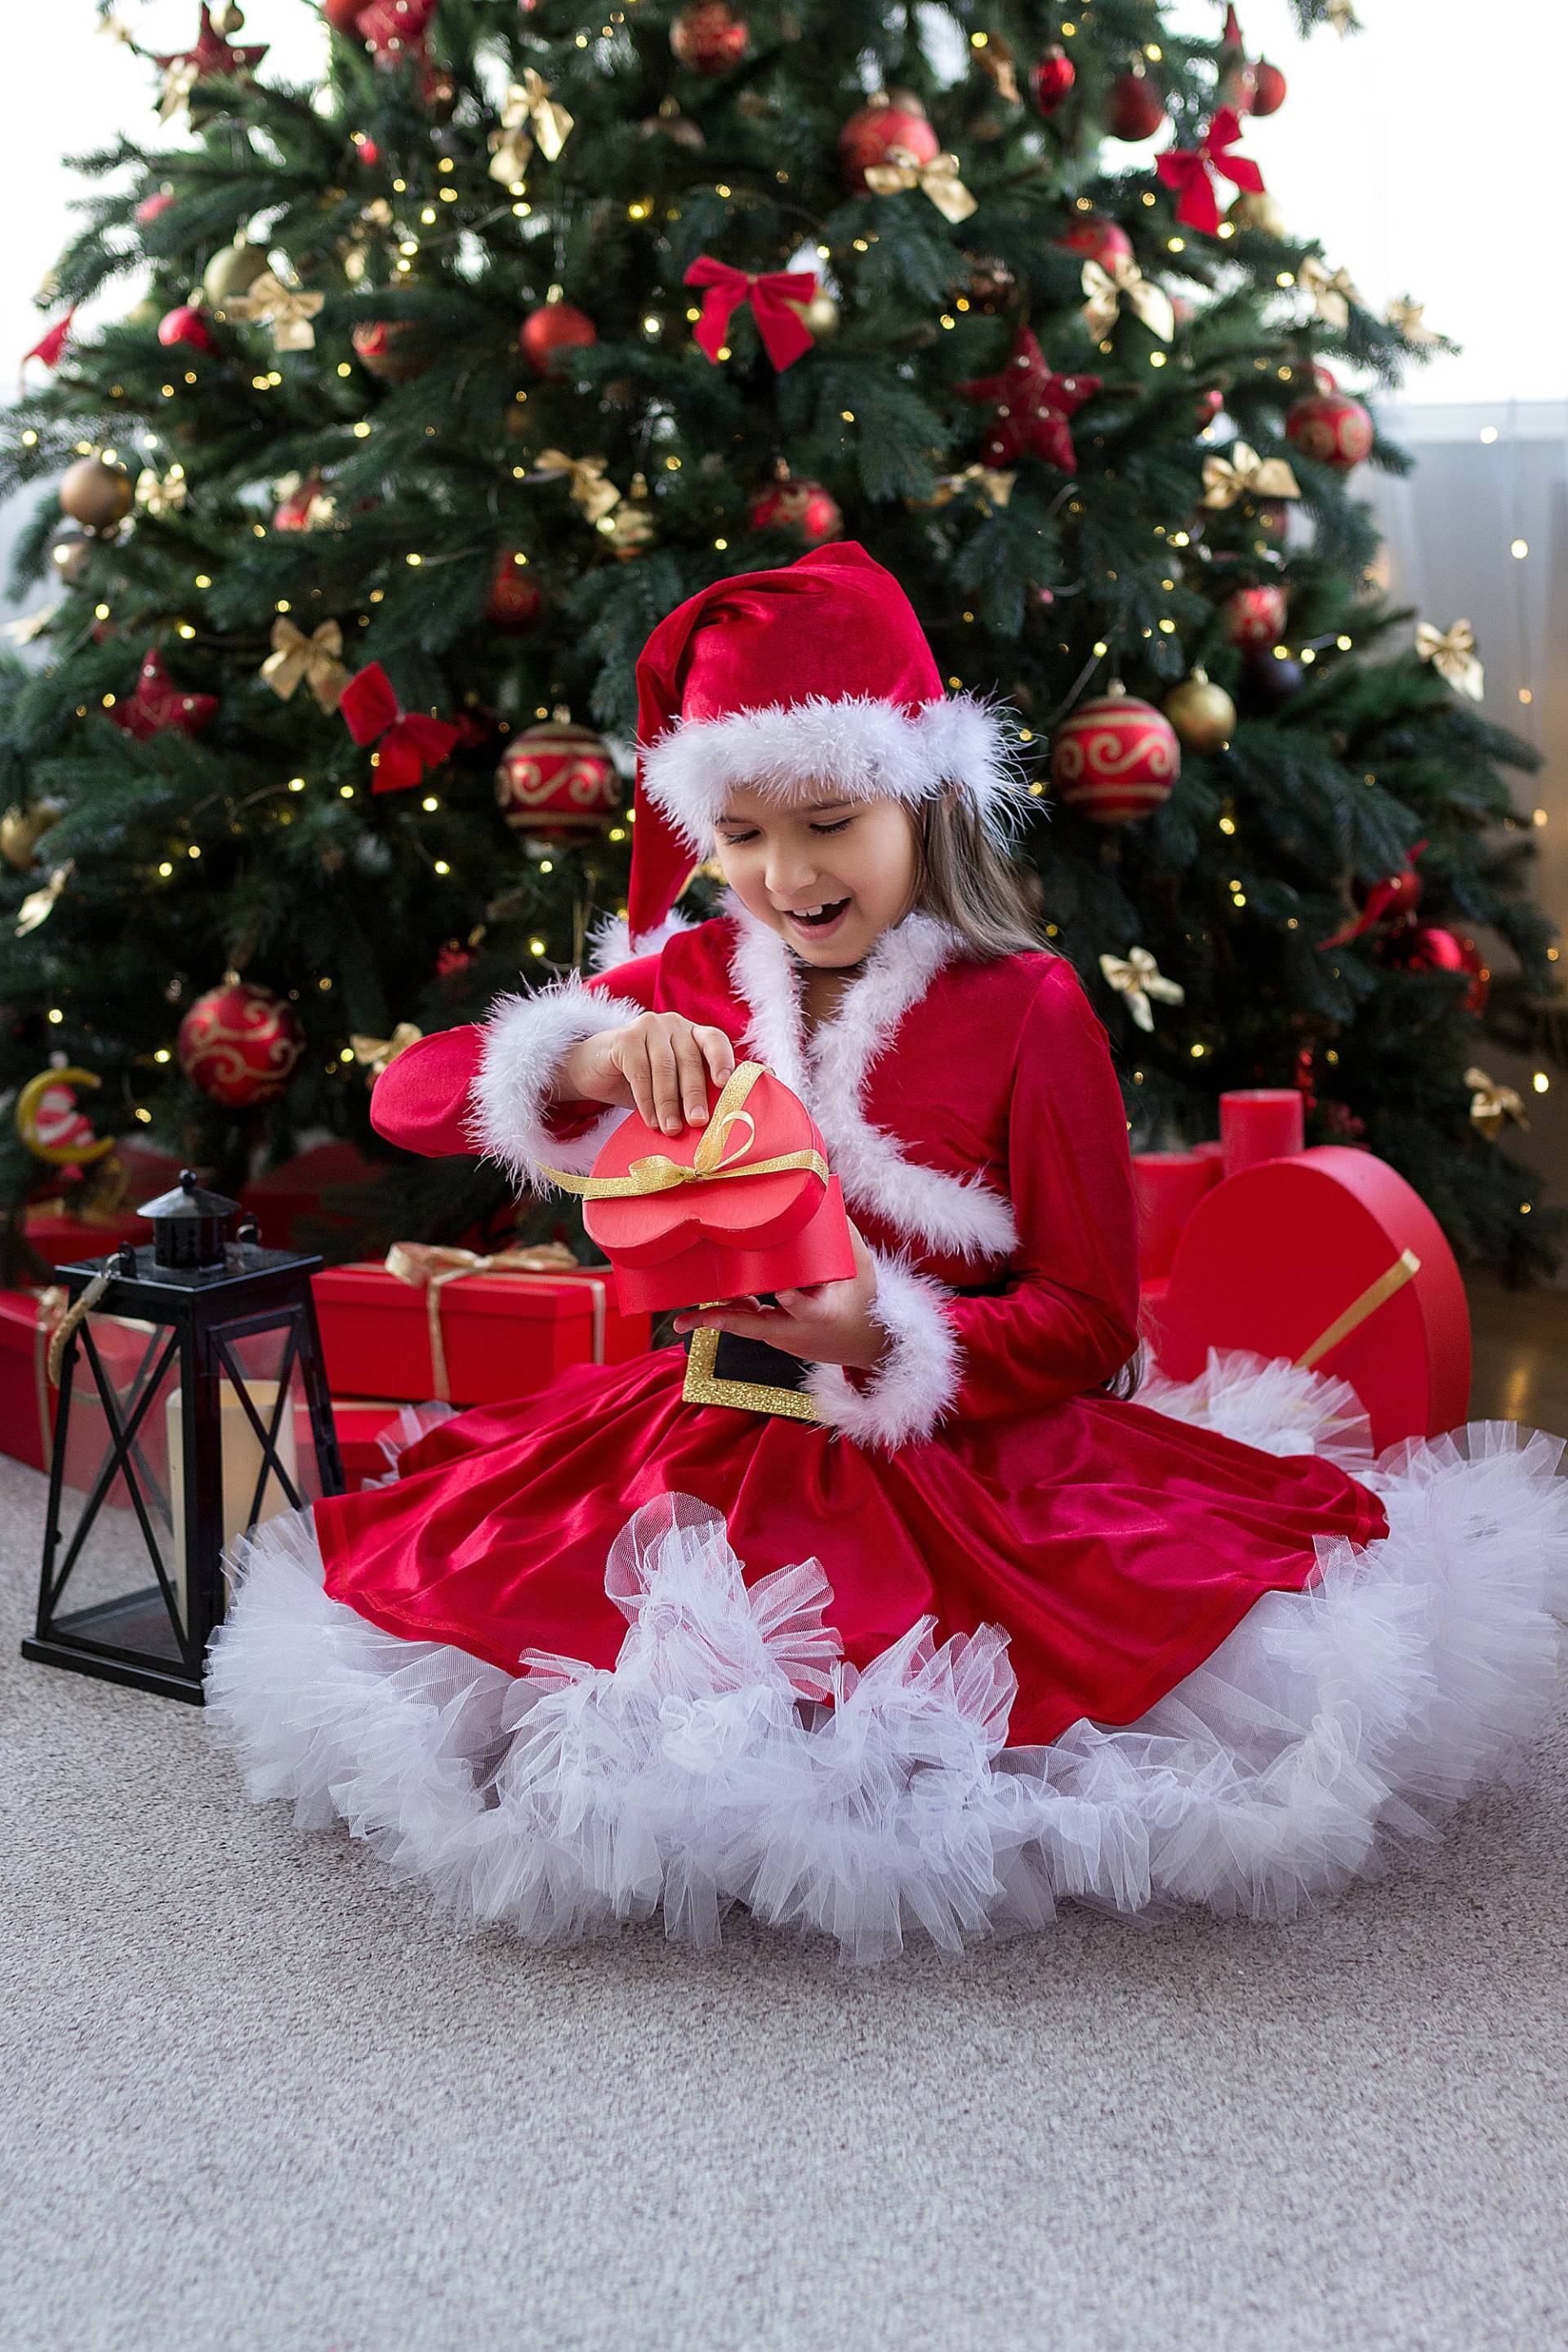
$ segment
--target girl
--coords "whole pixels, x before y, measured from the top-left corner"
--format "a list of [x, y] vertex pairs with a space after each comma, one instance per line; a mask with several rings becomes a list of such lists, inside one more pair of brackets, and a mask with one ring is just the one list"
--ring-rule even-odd
[[[743, 1402], [686, 1402], [680, 1349], [569, 1373], [544, 1393], [446, 1419], [401, 1454], [395, 1481], [258, 1528], [237, 1559], [238, 1592], [211, 1658], [212, 1705], [258, 1797], [289, 1795], [307, 1825], [338, 1818], [465, 1916], [567, 1939], [663, 1909], [668, 1931], [711, 1941], [726, 1906], [831, 1932], [848, 1958], [879, 1958], [917, 1928], [952, 1948], [989, 1930], [1046, 1922], [1063, 1895], [1132, 1911], [1173, 1896], [1270, 1918], [1341, 1883], [1502, 1765], [1552, 1704], [1554, 1637], [1546, 1601], [1568, 1549], [1555, 1442], [1489, 1424], [1373, 1463], [1344, 1385], [1309, 1376], [1335, 1459], [1257, 1424], [1282, 1369], [1251, 1391], [1250, 1444], [1135, 1400], [1137, 1265], [1126, 1125], [1104, 1035], [1068, 964], [1041, 948], [1005, 842], [1028, 808], [994, 709], [944, 691], [913, 612], [892, 577], [852, 543], [702, 591], [659, 625], [639, 661], [639, 796], [627, 929], [599, 940], [598, 971], [500, 1002], [484, 1024], [426, 1039], [389, 1066], [373, 1098], [379, 1130], [416, 1150], [489, 1152], [534, 1189], [586, 1170], [628, 1106], [671, 1134], [700, 1122], [741, 1052], [767, 1065], [807, 1102], [855, 1222], [853, 1279], [679, 1316], [755, 1349]], [[670, 912], [695, 858], [713, 856], [730, 886], [719, 918], [686, 928]]]

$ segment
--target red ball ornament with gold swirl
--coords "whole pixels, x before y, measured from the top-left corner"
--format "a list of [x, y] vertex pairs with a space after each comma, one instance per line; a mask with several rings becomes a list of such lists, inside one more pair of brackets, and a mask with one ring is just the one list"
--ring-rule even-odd
[[1128, 824], [1152, 815], [1168, 797], [1180, 773], [1180, 743], [1171, 722], [1153, 706], [1117, 687], [1079, 706], [1061, 725], [1052, 741], [1051, 774], [1058, 796], [1079, 815], [1108, 827]]

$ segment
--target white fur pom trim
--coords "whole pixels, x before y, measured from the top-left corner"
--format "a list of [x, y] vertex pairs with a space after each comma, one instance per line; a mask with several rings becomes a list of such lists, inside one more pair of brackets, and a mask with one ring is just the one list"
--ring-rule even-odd
[[794, 706], [746, 709], [712, 721], [676, 721], [643, 755], [643, 788], [700, 856], [711, 855], [714, 824], [731, 789], [742, 784], [783, 803], [822, 783], [837, 784], [856, 798], [890, 796], [913, 804], [934, 797], [946, 783], [957, 787], [1000, 837], [1011, 833], [1031, 810], [1024, 772], [1006, 730], [1010, 716], [999, 703], [958, 694], [929, 704], [913, 713], [875, 698], [810, 698]]
[[592, 971], [604, 974], [640, 957], [658, 953], [670, 940], [682, 932], [698, 927], [696, 923], [672, 910], [658, 926], [633, 943], [625, 916], [605, 916], [591, 929], [589, 961]]
[[805, 1384], [828, 1423], [859, 1444], [895, 1450], [904, 1444], [926, 1440], [953, 1402], [960, 1384], [960, 1342], [942, 1306], [943, 1286], [913, 1271], [907, 1257], [889, 1259], [873, 1251], [879, 1288], [869, 1311], [872, 1318], [889, 1336], [890, 1346], [866, 1387], [857, 1388], [838, 1365], [812, 1366]]
[[614, 1106], [574, 1142], [557, 1141], [544, 1124], [555, 1092], [556, 1073], [565, 1054], [579, 1042], [641, 1017], [642, 1006], [588, 986], [574, 973], [533, 993], [500, 998], [483, 1025], [480, 1068], [472, 1087], [471, 1138], [483, 1154], [500, 1162], [521, 1186], [542, 1193], [552, 1189], [539, 1164], [544, 1162], [578, 1173], [587, 1173], [610, 1132], [626, 1114]]

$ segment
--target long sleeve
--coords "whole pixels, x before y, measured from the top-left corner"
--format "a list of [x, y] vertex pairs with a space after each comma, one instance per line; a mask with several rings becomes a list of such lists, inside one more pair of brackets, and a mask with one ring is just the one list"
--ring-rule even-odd
[[561, 1061], [574, 1045], [654, 1009], [658, 957], [651, 954], [585, 980], [573, 974], [530, 993], [502, 997], [482, 1024], [467, 1024], [422, 1039], [392, 1062], [375, 1083], [371, 1100], [371, 1122], [386, 1139], [429, 1157], [477, 1152], [500, 1160], [524, 1188], [548, 1191], [541, 1161], [582, 1172], [589, 1170], [609, 1130], [624, 1114], [618, 1108], [557, 1098], [555, 1078]]

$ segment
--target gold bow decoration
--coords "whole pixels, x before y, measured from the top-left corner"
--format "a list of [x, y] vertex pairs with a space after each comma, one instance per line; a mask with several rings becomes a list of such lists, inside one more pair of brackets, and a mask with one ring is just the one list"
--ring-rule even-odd
[[1145, 278], [1131, 256], [1118, 257], [1110, 271], [1091, 258], [1084, 262], [1081, 282], [1086, 299], [1080, 315], [1096, 342], [1107, 336], [1117, 320], [1123, 302], [1159, 340], [1168, 343], [1173, 336], [1175, 320], [1173, 303], [1163, 289]]
[[557, 449], [549, 449], [533, 458], [534, 472], [552, 477], [563, 475], [569, 478], [569, 494], [587, 520], [596, 525], [620, 503], [621, 492], [605, 477], [606, 459], [596, 456], [575, 459]]
[[1418, 348], [1430, 348], [1445, 339], [1425, 324], [1425, 305], [1405, 295], [1390, 302], [1385, 314], [1386, 323], [1402, 335], [1406, 341]]
[[1151, 999], [1177, 1005], [1184, 1002], [1184, 988], [1160, 973], [1154, 956], [1141, 947], [1133, 945], [1125, 960], [1103, 953], [1099, 960], [1101, 972], [1109, 986], [1126, 997], [1130, 1013], [1137, 1025], [1147, 1033], [1154, 1029]]
[[50, 916], [74, 869], [74, 859], [68, 859], [52, 870], [46, 884], [29, 893], [23, 900], [17, 911], [15, 926], [15, 937], [21, 938], [38, 929]]
[[1415, 644], [1418, 658], [1432, 665], [1448, 684], [1475, 700], [1481, 700], [1484, 691], [1484, 670], [1476, 652], [1477, 642], [1471, 623], [1461, 617], [1445, 634], [1423, 620], [1415, 625]]
[[62, 609], [61, 604], [58, 602], [41, 607], [5, 624], [0, 633], [16, 645], [22, 646], [32, 642], [43, 634]]
[[1008, 44], [993, 31], [986, 38], [984, 45], [975, 52], [974, 60], [991, 81], [998, 98], [1005, 104], [1019, 105], [1022, 101], [1016, 78], [1015, 57]]
[[[821, 1153], [809, 1147], [760, 1160], [745, 1159], [755, 1139], [754, 1122], [742, 1106], [763, 1070], [763, 1065], [749, 1061], [739, 1064], [720, 1096], [689, 1164], [657, 1152], [631, 1161], [626, 1175], [616, 1177], [582, 1176], [540, 1162], [541, 1171], [563, 1189], [591, 1199], [647, 1197], [690, 1183], [721, 1181], [800, 1169], [816, 1173], [826, 1186], [832, 1173]], [[735, 1149], [730, 1148], [731, 1130], [742, 1125], [750, 1131]]]
[[272, 651], [261, 664], [259, 674], [274, 693], [286, 701], [290, 700], [301, 682], [308, 683], [321, 710], [330, 713], [336, 710], [351, 675], [340, 658], [343, 642], [340, 625], [334, 620], [324, 621], [308, 636], [286, 617], [275, 620], [271, 633]]
[[906, 147], [897, 144], [889, 148], [887, 163], [868, 166], [863, 175], [868, 187], [880, 196], [919, 188], [950, 224], [960, 224], [978, 209], [978, 201], [961, 182], [959, 157], [945, 152], [924, 164]]
[[[344, 273], [351, 285], [363, 283], [374, 244], [385, 245], [386, 237], [394, 231], [395, 220], [391, 205], [384, 197], [377, 197], [362, 209], [359, 220], [340, 249], [342, 255]], [[372, 239], [372, 228], [383, 232], [380, 239]]]
[[613, 552], [621, 560], [629, 560], [641, 552], [655, 538], [657, 528], [645, 475], [635, 473], [626, 498], [621, 500], [612, 514], [601, 519], [596, 527], [605, 535]]
[[352, 1033], [349, 1042], [356, 1062], [377, 1076], [404, 1052], [422, 1039], [424, 1032], [414, 1024], [406, 1021], [396, 1024], [390, 1038], [384, 1039]]
[[287, 287], [272, 271], [263, 271], [245, 294], [226, 297], [224, 308], [230, 316], [271, 326], [275, 349], [280, 352], [313, 349], [316, 338], [312, 321], [320, 313], [325, 302], [324, 293]]
[[1342, 331], [1348, 328], [1352, 303], [1363, 308], [1363, 298], [1344, 268], [1331, 273], [1317, 257], [1309, 255], [1300, 261], [1297, 274], [1299, 284], [1311, 296], [1318, 318], [1332, 329]]
[[153, 467], [142, 467], [137, 478], [134, 493], [136, 503], [154, 520], [183, 510], [186, 500], [188, 488], [183, 466], [176, 463], [171, 466], [166, 475], [161, 478]]
[[982, 514], [989, 515], [995, 509], [1006, 508], [1016, 482], [1016, 474], [990, 467], [975, 462], [957, 473], [941, 476], [931, 497], [910, 503], [922, 509], [941, 509], [965, 490], [971, 490]]
[[1327, 20], [1342, 38], [1352, 32], [1363, 29], [1362, 22], [1356, 15], [1352, 0], [1329, 0]]
[[574, 119], [564, 106], [552, 98], [549, 86], [532, 67], [526, 68], [521, 82], [510, 85], [500, 128], [489, 135], [489, 144], [493, 154], [488, 175], [509, 187], [522, 179], [536, 144], [548, 162], [558, 158], [574, 126]]
[[1300, 488], [1290, 466], [1282, 458], [1263, 459], [1247, 442], [1237, 440], [1228, 459], [1213, 451], [1205, 455], [1203, 467], [1204, 506], [1213, 509], [1226, 509], [1243, 498], [1299, 499]]
[[202, 74], [202, 67], [195, 56], [184, 56], [171, 61], [164, 74], [158, 113], [159, 120], [163, 122], [172, 122], [187, 105], [192, 93]]
[[[299, 511], [300, 528], [307, 531], [325, 527], [336, 519], [336, 501], [333, 494], [320, 484], [320, 477], [313, 477], [318, 485]], [[279, 502], [292, 500], [307, 481], [297, 470], [279, 476], [274, 487], [274, 496]]]
[[475, 1275], [567, 1274], [584, 1272], [569, 1248], [556, 1241], [485, 1255], [452, 1245], [410, 1243], [394, 1244], [384, 1259], [385, 1270], [399, 1280], [425, 1290], [433, 1384], [437, 1400], [450, 1402], [450, 1385], [441, 1323], [441, 1294], [448, 1284]]
[[1522, 1099], [1515, 1088], [1497, 1082], [1479, 1066], [1471, 1066], [1464, 1074], [1464, 1084], [1472, 1090], [1469, 1113], [1471, 1121], [1487, 1139], [1495, 1140], [1509, 1118], [1526, 1129], [1531, 1122], [1524, 1116]]

